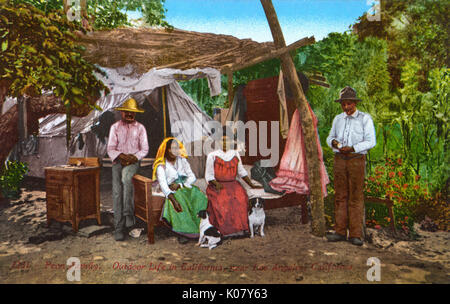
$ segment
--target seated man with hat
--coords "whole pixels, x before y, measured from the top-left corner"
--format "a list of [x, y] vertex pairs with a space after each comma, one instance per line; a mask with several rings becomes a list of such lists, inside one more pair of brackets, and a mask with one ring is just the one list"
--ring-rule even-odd
[[362, 100], [357, 98], [356, 91], [352, 88], [347, 86], [340, 91], [340, 98], [335, 102], [340, 102], [343, 112], [334, 118], [331, 129], [326, 141], [335, 153], [334, 160], [335, 215], [335, 234], [327, 235], [328, 241], [342, 241], [346, 240], [348, 227], [349, 233], [349, 241], [354, 245], [361, 246], [363, 243], [362, 239], [364, 200], [364, 194], [365, 164], [367, 152], [376, 145], [375, 127], [371, 115], [357, 110], [355, 105]]
[[114, 109], [121, 112], [122, 119], [112, 125], [110, 130], [107, 148], [107, 152], [113, 163], [112, 168], [112, 180], [114, 223], [114, 237], [116, 241], [121, 241], [125, 239], [125, 230], [129, 229], [135, 225], [134, 207], [134, 190], [132, 182], [133, 177], [139, 168], [139, 161], [147, 155], [149, 149], [147, 135], [145, 127], [135, 120], [136, 113], [144, 113], [143, 109], [139, 108], [135, 99], [131, 98], [124, 102], [122, 106]]

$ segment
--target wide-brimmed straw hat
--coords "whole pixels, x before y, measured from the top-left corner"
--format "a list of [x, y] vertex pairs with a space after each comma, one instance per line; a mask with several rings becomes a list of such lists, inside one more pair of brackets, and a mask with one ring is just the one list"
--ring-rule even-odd
[[132, 98], [130, 98], [124, 102], [121, 107], [114, 108], [116, 109], [114, 110], [122, 111], [135, 112], [140, 113], [144, 113], [144, 110], [140, 108], [139, 108], [138, 104], [136, 100]]
[[350, 87], [351, 86], [345, 86], [340, 92], [340, 98], [334, 101], [336, 102], [340, 102], [346, 100], [351, 100], [357, 102], [363, 101], [361, 99], [357, 98], [356, 90]]

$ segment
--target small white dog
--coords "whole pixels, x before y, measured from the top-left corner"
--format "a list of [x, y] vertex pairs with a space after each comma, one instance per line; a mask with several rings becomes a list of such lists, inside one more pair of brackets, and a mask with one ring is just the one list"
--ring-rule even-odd
[[206, 210], [202, 210], [198, 212], [197, 216], [201, 219], [199, 227], [200, 234], [197, 246], [203, 247], [208, 247], [210, 250], [216, 247], [220, 243], [221, 239], [221, 234], [218, 229], [211, 224], [209, 220], [208, 212]]
[[254, 230], [256, 230], [259, 226], [260, 236], [264, 238], [264, 231], [265, 217], [264, 206], [265, 200], [262, 198], [257, 197], [255, 198], [250, 199], [251, 210], [249, 211], [248, 220], [249, 218], [250, 237], [253, 238], [254, 236]]

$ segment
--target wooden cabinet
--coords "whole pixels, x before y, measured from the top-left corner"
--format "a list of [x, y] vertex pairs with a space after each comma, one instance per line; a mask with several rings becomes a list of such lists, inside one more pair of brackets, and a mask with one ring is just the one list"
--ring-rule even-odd
[[83, 220], [92, 218], [97, 219], [98, 224], [101, 225], [100, 214], [100, 167], [77, 167], [62, 166], [58, 167], [49, 167], [45, 168], [46, 184], [47, 218], [47, 222], [49, 225], [52, 219], [61, 222], [71, 222], [74, 231], [78, 231], [78, 224]]

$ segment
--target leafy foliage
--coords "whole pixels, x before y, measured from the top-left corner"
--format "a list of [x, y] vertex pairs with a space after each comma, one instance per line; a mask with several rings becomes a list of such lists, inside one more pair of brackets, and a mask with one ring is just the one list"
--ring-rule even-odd
[[[396, 216], [396, 225], [403, 229], [412, 229], [413, 221], [412, 212], [414, 207], [422, 202], [431, 198], [428, 187], [420, 182], [421, 177], [409, 171], [407, 166], [404, 165], [403, 159], [399, 158], [395, 160], [388, 158], [385, 163], [377, 165], [373, 173], [366, 179], [365, 190], [365, 195], [392, 199], [394, 202], [394, 212]], [[374, 214], [367, 218], [374, 224], [387, 224], [380, 221], [380, 214]]]
[[99, 96], [100, 91], [107, 88], [95, 78], [92, 71], [99, 71], [96, 67], [84, 60], [81, 55], [82, 47], [76, 45], [73, 31], [77, 29], [76, 25], [68, 21], [65, 15], [54, 13], [45, 14], [31, 5], [26, 4], [12, 5], [10, 1], [0, 0], [0, 40], [2, 59], [0, 66], [0, 74], [2, 78], [13, 81], [7, 94], [16, 97], [26, 94], [35, 96], [40, 95], [43, 90], [53, 90], [54, 94], [62, 99], [66, 107], [88, 105], [95, 108], [91, 98]]
[[418, 77], [419, 90], [422, 92], [429, 90], [427, 79], [429, 71], [435, 68], [439, 68], [448, 64], [448, 40], [449, 38], [448, 15], [450, 8], [450, 1], [446, 0], [442, 1], [430, 0], [385, 0], [381, 2], [381, 22], [372, 22], [367, 20], [366, 16], [361, 16], [353, 28], [361, 40], [367, 37], [378, 37], [384, 39], [388, 42], [389, 56], [389, 70], [391, 75], [392, 85], [397, 88], [403, 86], [400, 79], [401, 73], [401, 68], [407, 61], [416, 60], [420, 66]]
[[0, 188], [4, 196], [10, 198], [15, 198], [19, 193], [19, 188], [24, 176], [28, 172], [28, 168], [26, 163], [18, 162], [14, 162], [8, 161], [6, 165], [5, 169], [3, 173], [0, 177]]
[[[180, 81], [179, 83], [182, 88], [197, 104], [205, 113], [212, 117], [214, 108], [224, 108], [227, 101], [228, 92], [222, 89], [222, 93], [218, 96], [210, 97], [210, 91], [208, 86], [207, 79], [202, 78], [194, 80], [186, 81]], [[222, 75], [222, 88], [226, 88], [226, 78]]]
[[[87, 0], [85, 16], [92, 24], [95, 29], [111, 29], [126, 25], [130, 25], [128, 18], [127, 11], [137, 11], [142, 13], [144, 21], [151, 26], [160, 26], [171, 29], [173, 27], [165, 21], [165, 16], [166, 10], [164, 7], [165, 0]], [[43, 0], [13, 0], [15, 4], [26, 2], [47, 13], [49, 13], [55, 10], [62, 10], [64, 6], [63, 0], [51, 0], [47, 1]]]

